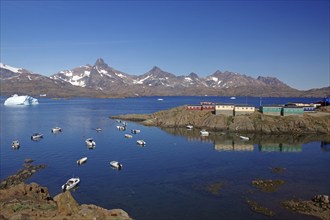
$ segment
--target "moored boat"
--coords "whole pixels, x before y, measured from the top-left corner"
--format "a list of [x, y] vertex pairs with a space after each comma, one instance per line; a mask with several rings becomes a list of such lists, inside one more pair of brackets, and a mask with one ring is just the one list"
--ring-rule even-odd
[[210, 133], [204, 129], [203, 129], [200, 131], [200, 135], [203, 136], [209, 136]]
[[52, 133], [57, 133], [62, 132], [62, 129], [59, 127], [55, 127], [51, 129]]
[[125, 136], [124, 134], [125, 138], [132, 138], [133, 136], [129, 134], [125, 134]]
[[124, 126], [118, 126], [120, 125], [116, 126], [119, 131], [125, 131], [126, 129], [126, 127]]
[[137, 140], [137, 144], [142, 145], [142, 146], [146, 145], [146, 142], [143, 140]]
[[87, 138], [85, 141], [85, 142], [88, 148], [89, 147], [95, 147], [96, 146], [96, 142], [91, 138]]
[[20, 144], [18, 140], [14, 140], [12, 143], [12, 147], [13, 149], [17, 149], [20, 148]]
[[84, 157], [82, 158], [78, 160], [77, 159], [77, 164], [80, 165], [86, 162], [87, 161], [87, 157]]
[[117, 169], [120, 170], [122, 169], [123, 165], [117, 161], [111, 161], [110, 164], [112, 167]]
[[43, 134], [39, 133], [33, 133], [31, 137], [31, 140], [39, 140], [43, 138]]
[[132, 129], [131, 132], [132, 134], [136, 134], [142, 132], [138, 129]]
[[249, 137], [243, 136], [239, 136], [241, 140], [249, 140]]
[[186, 128], [190, 130], [193, 129], [193, 125], [187, 125]]
[[80, 183], [80, 179], [79, 177], [73, 178], [75, 177], [69, 179], [69, 181], [68, 179], [66, 183], [62, 185], [62, 190], [64, 191], [69, 190], [73, 188], [78, 185], [79, 181]]

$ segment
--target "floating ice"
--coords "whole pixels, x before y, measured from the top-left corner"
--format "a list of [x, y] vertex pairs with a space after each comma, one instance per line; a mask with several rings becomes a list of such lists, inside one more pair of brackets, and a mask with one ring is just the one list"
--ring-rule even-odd
[[27, 95], [19, 96], [16, 94], [12, 96], [5, 100], [4, 105], [32, 105], [39, 104], [38, 100], [37, 99]]

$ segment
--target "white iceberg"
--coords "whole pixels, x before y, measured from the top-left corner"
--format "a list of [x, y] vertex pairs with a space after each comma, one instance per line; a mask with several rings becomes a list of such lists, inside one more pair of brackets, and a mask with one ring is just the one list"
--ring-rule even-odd
[[32, 105], [39, 104], [38, 100], [37, 99], [27, 95], [19, 96], [16, 94], [12, 96], [5, 100], [4, 105]]

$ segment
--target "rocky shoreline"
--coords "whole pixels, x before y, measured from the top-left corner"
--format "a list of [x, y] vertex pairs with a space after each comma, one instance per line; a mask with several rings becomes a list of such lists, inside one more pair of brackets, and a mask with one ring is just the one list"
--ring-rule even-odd
[[130, 220], [132, 219], [123, 209], [115, 209], [109, 210], [90, 204], [83, 204], [79, 205], [73, 197], [70, 191], [58, 194], [54, 198], [50, 196], [47, 188], [35, 183], [25, 184], [24, 181], [36, 172], [36, 171], [46, 167], [45, 165], [31, 165], [33, 161], [30, 159], [25, 161], [23, 169], [19, 170], [16, 174], [12, 175], [1, 181], [0, 188], [0, 211], [1, 209], [0, 220], [35, 219], [74, 220], [78, 219], [83, 220], [97, 219], [102, 220]]
[[306, 113], [298, 116], [277, 116], [265, 115], [257, 111], [249, 115], [230, 116], [222, 115], [215, 115], [213, 112], [209, 111], [187, 110], [185, 106], [181, 106], [172, 109], [156, 112], [152, 114], [132, 114], [113, 116], [110, 118], [137, 122], [147, 126], [154, 126], [166, 128], [172, 127], [183, 128], [189, 124], [194, 126], [194, 128], [207, 129], [213, 131], [240, 132], [270, 134], [298, 134], [307, 133], [330, 134], [330, 108], [327, 108], [325, 111], [312, 113]]

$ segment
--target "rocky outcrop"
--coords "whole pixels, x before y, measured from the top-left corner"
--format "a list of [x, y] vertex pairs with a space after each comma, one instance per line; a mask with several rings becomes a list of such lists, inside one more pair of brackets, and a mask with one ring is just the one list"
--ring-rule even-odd
[[324, 220], [329, 220], [330, 218], [330, 209], [329, 196], [327, 195], [316, 195], [313, 199], [309, 200], [290, 200], [282, 202], [282, 206], [291, 211], [296, 212], [302, 214], [314, 216]]
[[69, 191], [56, 195], [53, 199], [50, 195], [47, 188], [39, 185], [36, 183], [25, 184], [24, 181], [36, 172], [36, 171], [45, 167], [45, 165], [32, 165], [33, 159], [26, 159], [22, 169], [17, 172], [16, 174], [12, 175], [1, 181], [0, 188], [0, 219], [2, 220], [41, 219], [48, 220], [52, 219], [57, 220], [77, 220], [75, 219], [84, 220], [88, 220], [92, 219], [99, 220], [127, 220], [131, 219], [125, 211], [118, 209], [109, 210], [93, 205], [78, 204]]
[[317, 133], [330, 134], [330, 114], [325, 112], [305, 114], [302, 116], [275, 116], [265, 115], [257, 111], [252, 114], [235, 116], [217, 115], [210, 111], [186, 110], [185, 106], [182, 106], [171, 109], [150, 114], [143, 114], [145, 115], [136, 114], [113, 116], [111, 118], [134, 121], [141, 123], [148, 126], [171, 127], [184, 127], [189, 124], [190, 124], [197, 128], [206, 128], [215, 131], [243, 132], [256, 133], [271, 134], [294, 133]]
[[37, 171], [46, 167], [46, 165], [42, 164], [38, 165], [34, 165], [30, 164], [34, 161], [31, 159], [26, 159], [22, 169], [19, 170], [16, 174], [12, 175], [1, 181], [0, 185], [0, 189], [4, 189], [8, 188], [13, 185], [16, 185], [23, 182], [31, 176]]
[[11, 220], [20, 219], [61, 219], [73, 220], [77, 219], [84, 220], [96, 219], [103, 220], [112, 220], [116, 219], [127, 220], [131, 219], [127, 213], [120, 209], [107, 210], [103, 208], [93, 205], [79, 205], [72, 196], [69, 191], [56, 195], [53, 199], [50, 195], [47, 188], [41, 186], [36, 183], [27, 184], [22, 183], [9, 187], [10, 188], [0, 190], [0, 204], [1, 214], [0, 219], [7, 219]]

